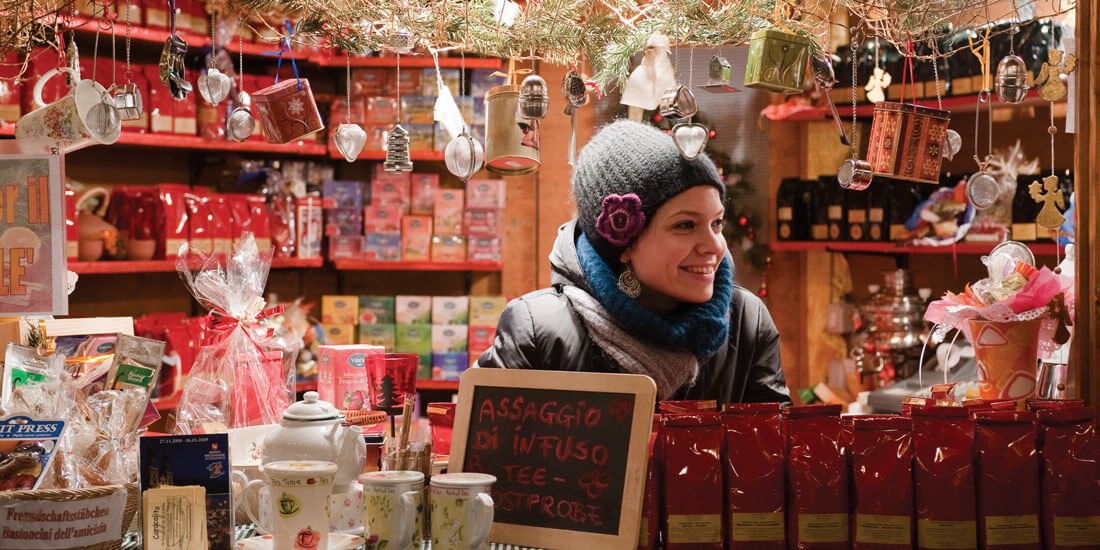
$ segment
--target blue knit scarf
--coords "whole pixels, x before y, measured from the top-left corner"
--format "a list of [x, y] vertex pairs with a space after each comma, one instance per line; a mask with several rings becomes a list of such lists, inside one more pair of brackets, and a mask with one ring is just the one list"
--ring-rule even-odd
[[581, 233], [577, 241], [577, 255], [591, 293], [610, 314], [623, 329], [639, 340], [653, 342], [666, 347], [684, 349], [691, 352], [703, 362], [708, 359], [727, 343], [729, 332], [729, 314], [733, 289], [733, 262], [727, 254], [723, 259], [715, 276], [713, 296], [708, 302], [696, 305], [684, 305], [670, 315], [662, 316], [647, 309], [621, 291], [617, 284], [618, 276], [596, 251], [585, 235]]

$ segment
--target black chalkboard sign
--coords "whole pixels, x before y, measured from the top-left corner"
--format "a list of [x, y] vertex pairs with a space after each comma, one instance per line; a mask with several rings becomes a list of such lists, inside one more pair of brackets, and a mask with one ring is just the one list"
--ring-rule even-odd
[[471, 369], [462, 375], [449, 470], [495, 474], [497, 481], [492, 490], [495, 508], [491, 541], [545, 548], [635, 548], [638, 530], [655, 388], [650, 378], [630, 375], [488, 369]]

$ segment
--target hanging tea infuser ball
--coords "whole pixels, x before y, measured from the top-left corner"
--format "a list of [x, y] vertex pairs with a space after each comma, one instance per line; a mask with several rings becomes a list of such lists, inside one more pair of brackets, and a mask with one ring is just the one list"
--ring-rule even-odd
[[227, 118], [226, 129], [226, 134], [228, 138], [235, 141], [242, 142], [246, 140], [254, 133], [256, 121], [249, 109], [251, 102], [250, 96], [246, 93], [241, 91], [238, 96], [237, 105]]
[[689, 118], [695, 115], [698, 111], [696, 100], [693, 94], [688, 86], [680, 85], [666, 91], [661, 98], [659, 106], [659, 112], [662, 117], [672, 120], [676, 120]]
[[343, 123], [338, 126], [335, 132], [334, 141], [337, 148], [346, 161], [350, 163], [355, 161], [365, 145], [367, 134], [358, 124], [348, 123]]
[[997, 68], [994, 87], [999, 101], [1012, 104], [1019, 104], [1025, 100], [1029, 88], [1027, 81], [1028, 69], [1023, 59], [1018, 56], [1011, 54], [1001, 59]]
[[484, 151], [482, 145], [468, 133], [467, 129], [464, 127], [461, 133], [447, 144], [444, 154], [444, 159], [448, 171], [465, 182], [474, 176], [482, 167], [484, 160]]
[[533, 120], [542, 119], [547, 116], [549, 103], [548, 87], [546, 81], [538, 75], [529, 75], [522, 82], [520, 86], [517, 107], [517, 118]]
[[388, 172], [408, 172], [412, 171], [413, 167], [410, 156], [410, 147], [408, 131], [403, 128], [398, 122], [387, 131], [386, 157], [383, 164], [384, 170]]
[[119, 130], [120, 122], [120, 117], [112, 96], [108, 92], [103, 91], [100, 101], [93, 105], [88, 111], [86, 121], [88, 128], [92, 130], [97, 136], [108, 136]]
[[706, 126], [696, 123], [679, 123], [672, 129], [672, 137], [673, 141], [683, 158], [689, 161], [693, 161], [698, 158], [705, 148], [709, 138], [709, 132]]
[[997, 179], [989, 172], [983, 169], [973, 174], [968, 180], [966, 184], [966, 196], [968, 201], [973, 205], [976, 210], [985, 210], [990, 208], [996, 204], [1001, 192], [1000, 185]]
[[229, 76], [212, 66], [207, 68], [205, 72], [198, 77], [197, 82], [200, 94], [206, 102], [212, 105], [217, 105], [228, 96], [232, 86], [232, 81]]
[[953, 129], [949, 129], [945, 132], [942, 150], [942, 157], [950, 161], [961, 150], [962, 144], [962, 139], [959, 133]]

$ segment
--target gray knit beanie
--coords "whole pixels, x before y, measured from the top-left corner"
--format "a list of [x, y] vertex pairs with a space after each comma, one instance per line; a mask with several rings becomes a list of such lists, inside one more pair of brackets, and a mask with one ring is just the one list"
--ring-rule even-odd
[[610, 265], [617, 265], [621, 254], [642, 232], [661, 205], [679, 193], [697, 185], [713, 185], [725, 202], [725, 185], [712, 161], [703, 153], [694, 162], [684, 159], [669, 135], [650, 125], [627, 120], [617, 120], [601, 128], [584, 147], [575, 162], [572, 180], [572, 193], [578, 209], [578, 224], [594, 247]]

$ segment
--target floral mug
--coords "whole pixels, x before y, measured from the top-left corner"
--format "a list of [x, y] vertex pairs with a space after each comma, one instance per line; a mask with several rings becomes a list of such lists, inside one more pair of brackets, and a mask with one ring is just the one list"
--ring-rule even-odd
[[416, 471], [393, 470], [370, 472], [360, 475], [359, 480], [363, 487], [364, 536], [368, 539], [368, 546], [390, 550], [402, 550], [422, 547], [422, 522], [424, 473]]
[[302, 460], [272, 462], [263, 466], [263, 473], [266, 480], [252, 480], [245, 486], [244, 495], [246, 501], [252, 492], [266, 486], [272, 496], [267, 501], [269, 522], [264, 523], [246, 506], [246, 512], [261, 532], [273, 536], [273, 550], [327, 550], [329, 540], [329, 497], [332, 492], [337, 466], [333, 462]]
[[497, 477], [488, 474], [474, 473], [451, 473], [432, 476], [430, 484], [431, 522], [432, 550], [474, 550], [482, 548], [491, 530], [494, 514], [494, 503], [489, 493], [491, 487]]
[[[17, 145], [23, 153], [48, 153], [56, 149], [63, 154], [95, 144], [111, 144], [118, 140], [121, 132], [121, 122], [112, 98], [103, 86], [91, 79], [80, 79], [77, 71], [67, 67], [51, 69], [41, 76], [36, 83], [33, 92], [36, 109], [26, 114], [17, 121], [15, 133]], [[66, 95], [47, 105], [42, 96], [43, 89], [48, 80], [64, 72], [75, 83]]]

